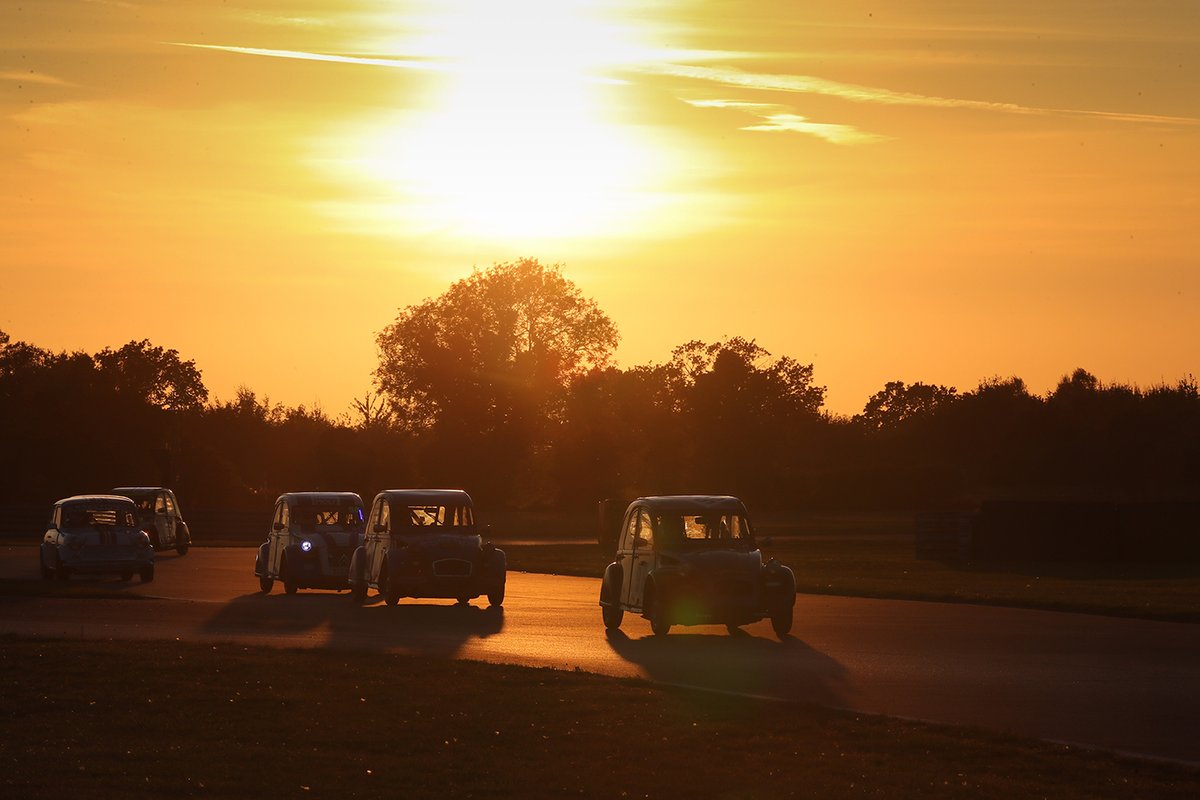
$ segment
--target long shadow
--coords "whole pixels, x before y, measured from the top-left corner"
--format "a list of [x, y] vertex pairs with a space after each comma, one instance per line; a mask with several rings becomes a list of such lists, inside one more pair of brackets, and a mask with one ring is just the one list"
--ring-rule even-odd
[[264, 642], [295, 643], [298, 637], [312, 646], [378, 651], [397, 650], [444, 656], [454, 655], [468, 639], [492, 636], [504, 628], [503, 608], [438, 602], [407, 601], [390, 608], [374, 596], [363, 606], [353, 603], [348, 594], [312, 591], [293, 595], [252, 593], [238, 597], [226, 604], [204, 624], [203, 631], [208, 635], [260, 637]]
[[617, 629], [606, 633], [608, 644], [621, 657], [638, 665], [654, 680], [666, 683], [699, 687], [740, 694], [780, 698], [830, 706], [846, 705], [847, 701], [843, 685], [846, 670], [839, 662], [791, 635], [778, 642], [740, 630], [728, 635], [692, 632], [661, 636], [647, 635], [634, 638]]

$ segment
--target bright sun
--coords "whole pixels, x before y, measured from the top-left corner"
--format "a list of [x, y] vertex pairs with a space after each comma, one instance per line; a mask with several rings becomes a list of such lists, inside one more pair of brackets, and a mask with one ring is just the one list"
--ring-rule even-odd
[[441, 0], [416, 19], [406, 17], [405, 26], [418, 32], [395, 44], [403, 53], [427, 57], [442, 66], [436, 74], [441, 81], [430, 108], [407, 111], [389, 120], [373, 122], [369, 131], [357, 137], [355, 163], [363, 175], [384, 184], [393, 213], [410, 228], [483, 238], [510, 239], [596, 235], [630, 226], [650, 210], [657, 193], [651, 191], [668, 159], [633, 127], [606, 120], [603, 92], [616, 82], [604, 78], [605, 72], [636, 59], [629, 31], [601, 18], [596, 0], [520, 0], [504, 3], [480, 3], [473, 0]]

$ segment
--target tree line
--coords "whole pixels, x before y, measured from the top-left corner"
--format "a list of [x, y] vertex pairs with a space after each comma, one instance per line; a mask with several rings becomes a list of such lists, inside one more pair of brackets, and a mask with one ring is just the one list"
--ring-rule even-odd
[[815, 384], [813, 365], [770, 353], [749, 338], [682, 342], [665, 362], [618, 368], [611, 359], [620, 338], [614, 322], [554, 266], [526, 259], [494, 265], [453, 283], [442, 295], [402, 309], [377, 338], [379, 361], [373, 386], [343, 415], [278, 403], [243, 386], [232, 400], [211, 400], [195, 362], [143, 339], [96, 353], [50, 351], [0, 333], [0, 505], [44, 504], [66, 494], [103, 490], [117, 484], [171, 484], [189, 506], [261, 509], [283, 490], [354, 490], [368, 496], [382, 487], [462, 486], [484, 503], [499, 507], [586, 508], [600, 498], [688, 492], [737, 494], [757, 508], [872, 509], [967, 508], [987, 499], [1200, 499], [1200, 397], [1194, 377], [1146, 388], [1102, 381], [1077, 368], [1046, 395], [1033, 394], [1019, 377], [991, 378], [966, 391], [935, 384], [888, 382], [852, 417], [824, 410], [825, 387]]

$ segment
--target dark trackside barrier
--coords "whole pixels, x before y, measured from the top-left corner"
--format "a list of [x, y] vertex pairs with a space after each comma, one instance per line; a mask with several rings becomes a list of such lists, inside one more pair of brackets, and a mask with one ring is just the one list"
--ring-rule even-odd
[[991, 501], [983, 503], [977, 513], [925, 513], [917, 515], [917, 557], [953, 561], [1004, 562], [1053, 562], [1200, 563], [1200, 502], [1189, 501], [1121, 502], [1099, 501]]

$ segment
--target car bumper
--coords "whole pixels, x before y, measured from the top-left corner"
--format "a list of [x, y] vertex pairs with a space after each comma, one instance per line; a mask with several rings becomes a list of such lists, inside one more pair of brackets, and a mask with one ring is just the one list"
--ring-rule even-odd
[[498, 590], [505, 579], [489, 579], [483, 576], [457, 576], [407, 575], [394, 578], [394, 589], [400, 597], [429, 598], [474, 598]]
[[149, 557], [124, 559], [118, 558], [68, 560], [64, 559], [61, 563], [74, 574], [121, 574], [129, 572], [137, 572], [144, 568], [153, 567], [153, 558]]

